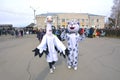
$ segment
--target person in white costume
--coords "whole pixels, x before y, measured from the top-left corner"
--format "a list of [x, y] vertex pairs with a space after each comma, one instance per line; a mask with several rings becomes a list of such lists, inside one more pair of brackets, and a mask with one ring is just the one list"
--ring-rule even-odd
[[80, 35], [79, 35], [78, 31], [80, 26], [79, 22], [75, 20], [72, 20], [68, 22], [68, 24], [67, 28], [68, 32], [66, 34], [66, 31], [64, 31], [62, 32], [61, 37], [62, 39], [67, 40], [68, 49], [70, 53], [67, 58], [68, 68], [74, 68], [74, 70], [77, 70], [78, 60], [78, 42], [84, 39], [85, 38], [84, 34]]
[[32, 51], [35, 52], [35, 56], [38, 55], [39, 55], [40, 58], [44, 52], [46, 54], [46, 58], [50, 68], [50, 73], [53, 73], [53, 71], [55, 68], [54, 64], [56, 63], [54, 62], [58, 61], [58, 58], [57, 51], [61, 53], [60, 54], [64, 55], [62, 56], [65, 57], [65, 53], [67, 49], [66, 48], [62, 42], [56, 37], [58, 36], [55, 36], [52, 32], [52, 24], [53, 20], [52, 16], [47, 16], [46, 21], [47, 26], [46, 29], [46, 33], [43, 37], [42, 41], [41, 42], [37, 47], [37, 48]]

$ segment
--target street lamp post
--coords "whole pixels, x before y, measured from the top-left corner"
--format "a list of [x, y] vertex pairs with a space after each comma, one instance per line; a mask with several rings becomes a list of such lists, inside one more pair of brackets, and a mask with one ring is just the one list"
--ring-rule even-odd
[[32, 7], [31, 6], [29, 7], [33, 10], [34, 14], [34, 18], [33, 21], [34, 19], [34, 24], [36, 24], [36, 20], [35, 22], [36, 18], [35, 20], [36, 13], [35, 15], [36, 10]]

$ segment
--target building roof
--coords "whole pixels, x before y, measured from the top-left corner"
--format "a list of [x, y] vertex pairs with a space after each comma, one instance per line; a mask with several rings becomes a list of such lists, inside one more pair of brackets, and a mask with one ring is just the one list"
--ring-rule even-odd
[[[40, 14], [40, 16], [50, 16], [48, 15], [53, 16], [57, 16], [57, 13], [47, 13], [43, 14]], [[38, 14], [38, 16], [39, 16], [39, 15]]]
[[57, 16], [57, 14], [86, 14], [90, 16], [101, 16], [105, 17], [103, 15], [99, 15], [87, 13], [43, 13], [45, 14], [40, 14], [36, 16], [50, 16], [48, 15], [53, 16]]
[[91, 14], [88, 13], [89, 16], [100, 16], [105, 17], [102, 15]]

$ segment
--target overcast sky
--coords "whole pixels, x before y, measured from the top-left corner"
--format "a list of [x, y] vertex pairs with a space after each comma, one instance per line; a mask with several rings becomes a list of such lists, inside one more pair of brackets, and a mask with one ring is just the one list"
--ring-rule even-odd
[[[25, 26], [31, 23], [32, 22], [34, 22], [34, 10], [33, 12], [34, 8], [36, 11], [36, 15], [45, 13], [49, 12], [48, 13], [52, 12], [59, 13], [63, 12], [64, 13], [88, 13], [92, 14], [101, 15], [108, 17], [111, 13], [111, 8], [113, 5], [113, 0], [0, 0], [0, 24], [13, 24], [14, 27], [20, 27]], [[30, 7], [31, 5], [31, 9]]]

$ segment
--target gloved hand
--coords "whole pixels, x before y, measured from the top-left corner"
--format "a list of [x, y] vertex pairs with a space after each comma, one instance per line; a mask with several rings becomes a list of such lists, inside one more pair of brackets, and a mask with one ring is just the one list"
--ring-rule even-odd
[[60, 57], [62, 55], [65, 59], [66, 57], [63, 52], [60, 52]]
[[38, 48], [34, 48], [36, 49], [32, 50], [32, 52], [35, 52], [34, 56], [36, 56], [40, 54], [39, 49]]
[[65, 53], [65, 55], [69, 56], [70, 52], [69, 52], [68, 48], [66, 48]]
[[38, 48], [36, 48], [33, 50], [31, 51], [36, 53], [33, 55], [35, 56], [39, 55], [40, 58], [43, 54], [43, 53], [44, 52], [40, 53]]

